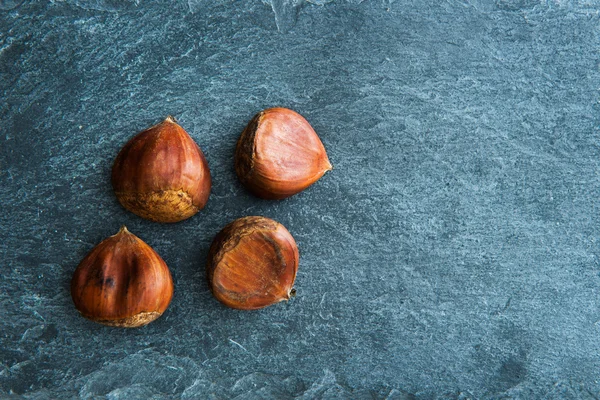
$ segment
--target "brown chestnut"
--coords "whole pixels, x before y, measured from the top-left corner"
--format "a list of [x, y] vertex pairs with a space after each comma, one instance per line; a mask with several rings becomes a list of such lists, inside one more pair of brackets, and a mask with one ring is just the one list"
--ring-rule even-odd
[[272, 219], [256, 216], [240, 218], [229, 224], [218, 233], [210, 247], [207, 265], [207, 275], [212, 294], [222, 303], [233, 308], [246, 310], [259, 309], [288, 299], [296, 293], [293, 287], [298, 267], [299, 253], [294, 239], [285, 227]]
[[282, 108], [271, 108], [260, 112], [250, 121], [238, 140], [235, 156], [235, 170], [242, 184], [259, 197], [267, 199], [283, 199], [298, 193], [314, 183], [332, 168], [323, 145], [317, 134], [305, 118], [290, 109]]
[[106, 239], [96, 246], [81, 262], [75, 271], [71, 283], [71, 295], [77, 309], [83, 316], [93, 321], [111, 326], [132, 328], [146, 325], [161, 316], [168, 306], [173, 296], [173, 282], [169, 269], [161, 257], [148, 245], [123, 226], [117, 234]]
[[118, 154], [112, 170], [112, 184], [118, 200], [125, 208], [141, 217], [158, 222], [177, 222], [191, 217], [204, 207], [209, 197], [211, 186], [211, 178], [207, 162], [202, 151], [184, 129], [171, 117], [167, 117], [163, 122], [140, 133], [131, 139]]

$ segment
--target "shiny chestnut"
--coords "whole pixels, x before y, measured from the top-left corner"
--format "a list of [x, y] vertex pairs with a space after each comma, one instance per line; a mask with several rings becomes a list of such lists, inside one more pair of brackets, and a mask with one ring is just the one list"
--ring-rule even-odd
[[118, 233], [106, 239], [96, 246], [81, 262], [75, 271], [71, 283], [71, 295], [77, 309], [83, 316], [91, 320], [105, 325], [131, 328], [145, 325], [160, 317], [167, 308], [173, 296], [173, 282], [169, 269], [161, 257], [148, 245], [123, 226]]
[[298, 193], [313, 184], [332, 168], [321, 140], [306, 119], [296, 112], [286, 108], [269, 108], [260, 112], [251, 120], [241, 135], [238, 141], [235, 154], [235, 171], [240, 181], [253, 193], [259, 197], [267, 199], [283, 199]]
[[293, 287], [298, 268], [299, 254], [295, 241], [287, 229], [279, 223], [271, 219], [263, 217], [252, 216], [235, 220], [220, 231], [213, 241], [209, 251], [207, 266], [207, 274], [209, 285], [214, 296], [218, 300], [229, 307], [245, 310], [259, 309], [288, 299], [296, 293]]
[[202, 151], [189, 135], [172, 117], [168, 117], [163, 122], [140, 133], [131, 139], [118, 154], [112, 170], [112, 185], [119, 202], [128, 210], [144, 218], [158, 222], [177, 222], [191, 217], [204, 207], [208, 200], [211, 187], [211, 178], [207, 162]]

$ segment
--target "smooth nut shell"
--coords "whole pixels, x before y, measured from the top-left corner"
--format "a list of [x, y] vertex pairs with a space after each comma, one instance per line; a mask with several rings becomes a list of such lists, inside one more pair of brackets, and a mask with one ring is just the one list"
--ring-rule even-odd
[[294, 293], [293, 286], [298, 268], [299, 254], [295, 241], [287, 229], [276, 221], [263, 217], [252, 216], [239, 219], [226, 226], [215, 238], [210, 248], [207, 266], [207, 276], [212, 293], [222, 303], [233, 308], [246, 310], [259, 309], [289, 299]]
[[260, 112], [251, 120], [238, 140], [235, 157], [235, 170], [241, 182], [253, 193], [259, 197], [267, 199], [283, 199], [298, 193], [314, 183], [332, 168], [323, 145], [317, 134], [304, 117], [294, 111], [284, 108], [271, 108]]
[[75, 271], [71, 283], [72, 298], [78, 311], [86, 318], [106, 325], [131, 328], [146, 325], [159, 317], [167, 308], [173, 296], [173, 281], [168, 267], [159, 255], [147, 244], [123, 227], [117, 234], [106, 239], [94, 248], [81, 262]]
[[207, 162], [200, 148], [181, 126], [177, 124], [173, 118], [168, 117], [165, 121], [138, 134], [127, 143], [119, 153], [115, 161], [112, 172], [112, 185], [119, 202], [128, 210], [144, 218], [158, 222], [177, 222], [191, 217], [204, 207], [209, 197], [211, 186], [211, 178]]

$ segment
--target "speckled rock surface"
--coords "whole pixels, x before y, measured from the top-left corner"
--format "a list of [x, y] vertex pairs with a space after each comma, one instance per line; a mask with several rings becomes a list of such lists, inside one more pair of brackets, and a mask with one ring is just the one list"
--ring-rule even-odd
[[[243, 2], [189, 0], [168, 2], [85, 0], [43, 2], [2, 0], [0, 4], [0, 306], [0, 395], [31, 399], [84, 398], [345, 399], [596, 398], [600, 397], [600, 202], [600, 0], [299, 1]], [[120, 148], [131, 136], [168, 115], [174, 115], [206, 153], [215, 185], [206, 209], [183, 223], [164, 225], [142, 220], [120, 207], [110, 187], [110, 168]], [[175, 282], [175, 295], [169, 310], [156, 322], [137, 330], [110, 329], [85, 320], [74, 309], [69, 292], [70, 276], [87, 251], [123, 225], [152, 246], [170, 266]], [[283, 222], [298, 242], [301, 256], [295, 300], [256, 312], [228, 310], [213, 299], [205, 281], [204, 263], [212, 237], [228, 222], [245, 215], [263, 215]], [[310, 121], [326, 146], [335, 169], [306, 191], [285, 201], [264, 201], [250, 196], [236, 180], [232, 159], [236, 140], [248, 120], [260, 109], [276, 105], [294, 108]]]

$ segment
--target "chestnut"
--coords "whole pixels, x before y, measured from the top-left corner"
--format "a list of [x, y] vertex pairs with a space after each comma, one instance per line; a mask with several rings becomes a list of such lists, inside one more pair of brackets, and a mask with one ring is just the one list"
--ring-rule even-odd
[[332, 168], [323, 145], [321, 141], [314, 130], [304, 117], [290, 109], [278, 107], [264, 110], [255, 115], [243, 132], [238, 140], [235, 154], [235, 171], [240, 181], [253, 193], [259, 197], [267, 199], [283, 199], [298, 193], [314, 183]]
[[171, 117], [167, 117], [163, 122], [140, 133], [131, 139], [118, 154], [112, 170], [112, 184], [118, 200], [125, 208], [141, 217], [158, 222], [177, 222], [191, 217], [204, 207], [208, 200], [211, 187], [211, 178], [207, 162], [202, 151], [184, 129]]
[[293, 287], [298, 267], [299, 253], [294, 239], [285, 227], [272, 219], [258, 216], [251, 216], [238, 219], [224, 227], [214, 239], [210, 248], [207, 265], [207, 276], [210, 288], [215, 298], [227, 306], [238, 309], [247, 310], [259, 309], [288, 299], [296, 293]]
[[99, 244], [83, 259], [74, 272], [71, 283], [71, 295], [77, 310], [85, 317], [93, 321], [110, 326], [133, 328], [145, 325], [160, 317], [167, 308], [173, 296], [173, 282], [169, 269], [163, 260], [151, 247], [129, 231], [124, 225], [117, 234], [106, 239]]

